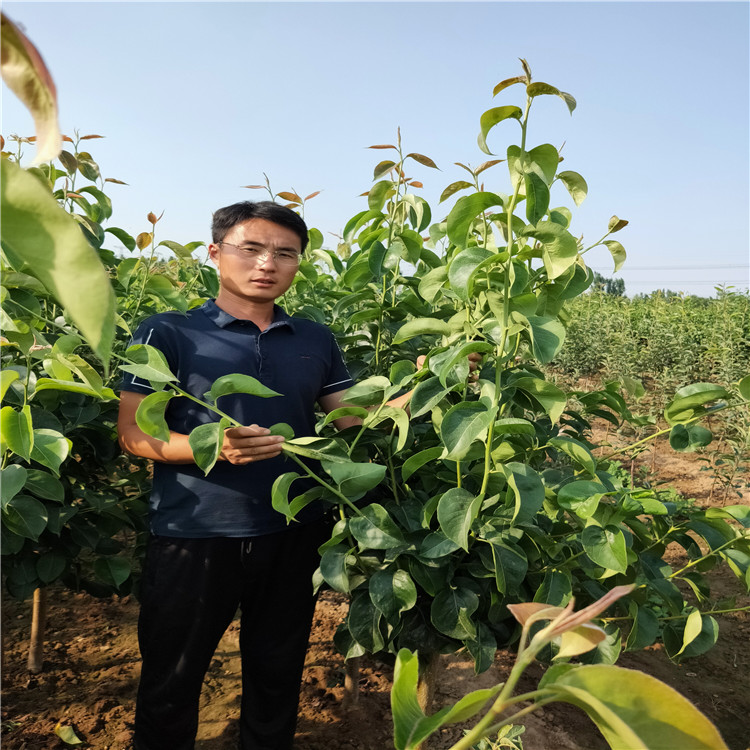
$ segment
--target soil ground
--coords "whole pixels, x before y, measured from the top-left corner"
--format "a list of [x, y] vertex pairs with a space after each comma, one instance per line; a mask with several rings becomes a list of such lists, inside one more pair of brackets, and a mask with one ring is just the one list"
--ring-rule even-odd
[[[136, 628], [138, 604], [130, 597], [101, 600], [82, 593], [54, 589], [50, 591], [44, 672], [33, 676], [25, 670], [30, 628], [30, 604], [5, 599], [3, 609], [4, 668], [3, 675], [2, 746], [7, 750], [41, 750], [67, 746], [53, 733], [58, 722], [71, 726], [87, 746], [99, 750], [126, 750], [131, 747], [134, 702], [139, 670]], [[392, 745], [389, 693], [392, 677], [392, 662], [369, 658], [361, 661], [358, 704], [344, 710], [344, 661], [332, 645], [332, 635], [347, 610], [342, 596], [326, 591], [319, 600], [304, 674], [296, 745], [299, 750], [379, 750]], [[642, 670], [678, 689], [715, 723], [731, 750], [750, 749], [750, 615], [745, 612], [721, 616], [719, 643], [705, 655], [677, 666], [669, 661], [660, 646], [622, 655], [617, 665]], [[217, 650], [204, 684], [197, 750], [229, 750], [237, 745], [236, 723], [239, 707], [239, 657], [237, 624], [233, 622]], [[595, 727], [579, 709], [557, 703], [525, 716], [524, 750], [599, 750], [608, 747]], [[654, 454], [643, 453], [632, 469], [662, 480], [704, 505], [708, 504], [713, 479], [692, 454], [675, 454], [664, 444]], [[487, 687], [504, 680], [512, 664], [512, 654], [500, 650], [492, 668], [476, 678], [470, 661], [461, 655], [444, 658], [445, 667], [437, 684], [435, 709], [479, 687]], [[742, 593], [732, 573], [718, 570], [712, 576], [712, 597]], [[454, 728], [429, 743], [431, 750], [449, 748], [462, 729]], [[522, 688], [532, 689], [545, 669], [536, 663], [527, 671]], [[709, 502], [717, 506], [726, 502], [714, 493]], [[748, 596], [738, 596], [738, 605], [748, 605]], [[750, 504], [750, 496], [728, 501]]]

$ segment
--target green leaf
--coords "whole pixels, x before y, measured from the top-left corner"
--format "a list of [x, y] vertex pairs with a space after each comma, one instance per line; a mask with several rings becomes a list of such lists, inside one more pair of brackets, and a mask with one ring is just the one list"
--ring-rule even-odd
[[576, 100], [569, 94], [560, 90], [549, 84], [541, 82], [535, 82], [528, 85], [526, 90], [529, 97], [534, 97], [542, 95], [555, 95], [561, 98], [566, 104], [571, 115], [576, 106]]
[[[386, 257], [387, 251], [385, 247], [379, 240], [371, 244], [367, 252], [368, 266], [373, 276], [379, 278], [383, 275], [384, 263]], [[354, 316], [361, 315], [361, 311]], [[377, 313], [380, 314], [379, 308]]]
[[39, 578], [43, 583], [51, 583], [61, 576], [67, 565], [67, 558], [63, 555], [53, 551], [49, 551], [42, 554], [36, 562], [36, 571]]
[[428, 157], [418, 153], [411, 153], [406, 155], [405, 159], [407, 158], [411, 158], [424, 166], [425, 166], [437, 169], [439, 168], [437, 166], [432, 159]]
[[682, 646], [675, 656], [680, 656], [685, 650], [701, 633], [703, 625], [701, 613], [698, 609], [693, 609], [688, 616], [685, 623], [682, 640]]
[[404, 463], [401, 469], [402, 479], [405, 482], [417, 471], [426, 464], [440, 457], [443, 451], [442, 445], [436, 447], [425, 449], [409, 457]]
[[469, 247], [454, 256], [448, 269], [448, 277], [451, 288], [462, 300], [467, 301], [472, 297], [475, 274], [489, 261], [497, 257], [484, 248], [476, 247]]
[[621, 219], [617, 216], [613, 215], [610, 219], [608, 223], [608, 233], [614, 233], [619, 231], [629, 224], [628, 220]]
[[31, 415], [30, 407], [27, 403], [20, 411], [10, 406], [1, 407], [0, 412], [0, 430], [3, 440], [10, 450], [28, 461], [31, 457], [34, 444], [34, 433]]
[[587, 471], [592, 477], [596, 477], [596, 471], [597, 465], [596, 460], [590, 450], [582, 443], [572, 438], [564, 436], [557, 436], [549, 440], [549, 444], [566, 454], [579, 466]]
[[385, 406], [377, 412], [371, 413], [365, 421], [366, 427], [375, 427], [386, 421], [392, 420], [394, 426], [398, 434], [398, 438], [395, 447], [397, 453], [403, 449], [409, 436], [410, 419], [409, 415], [405, 409], [391, 406]]
[[17, 464], [13, 464], [3, 468], [0, 472], [0, 506], [4, 509], [8, 502], [19, 493], [26, 483], [28, 474], [27, 470], [23, 467]]
[[465, 696], [452, 707], [446, 707], [429, 717], [425, 716], [420, 707], [417, 697], [417, 688], [419, 676], [418, 656], [405, 649], [401, 649], [397, 656], [391, 693], [391, 703], [394, 728], [394, 747], [398, 750], [417, 750], [427, 738], [445, 724], [464, 722], [478, 714], [487, 703], [492, 698], [501, 690], [502, 684], [486, 689], [477, 690]]
[[108, 363], [114, 332], [115, 297], [106, 272], [95, 251], [84, 237], [76, 221], [62, 209], [36, 178], [22, 170], [8, 159], [3, 159], [0, 167], [3, 225], [2, 248], [8, 255], [27, 264], [28, 271], [38, 278], [55, 297], [79, 329], [102, 362]]
[[699, 425], [691, 424], [689, 425], [675, 424], [670, 431], [669, 438], [670, 446], [676, 451], [681, 452], [694, 451], [702, 447], [709, 445], [713, 439], [711, 431]]
[[108, 401], [117, 399], [117, 395], [112, 389], [105, 387], [97, 389], [85, 383], [81, 383], [77, 381], [46, 378], [39, 378], [36, 383], [35, 388], [35, 393], [50, 390], [55, 390], [64, 391], [86, 395]]
[[323, 422], [323, 426], [324, 426], [340, 418], [350, 416], [354, 416], [362, 420], [368, 417], [372, 413], [364, 407], [352, 407], [341, 407], [330, 412], [326, 416]]
[[50, 429], [43, 428], [34, 430], [34, 445], [31, 456], [31, 459], [38, 462], [50, 469], [59, 477], [59, 467], [67, 457], [72, 446], [71, 441], [57, 431]]
[[537, 224], [528, 226], [522, 233], [526, 236], [530, 236], [538, 240], [542, 245], [542, 256], [549, 279], [554, 279], [560, 276], [577, 262], [578, 254], [578, 245], [574, 236], [565, 228], [553, 221], [542, 221]]
[[420, 416], [433, 409], [454, 387], [448, 388], [443, 385], [438, 377], [433, 377], [422, 381], [418, 384], [412, 393], [409, 405], [412, 419]]
[[419, 283], [418, 290], [421, 297], [429, 303], [433, 303], [443, 288], [447, 279], [447, 266], [441, 265], [432, 269], [422, 277]]
[[538, 176], [535, 172], [530, 172], [524, 175], [524, 182], [526, 197], [526, 217], [528, 222], [532, 224], [536, 224], [541, 221], [548, 211], [550, 198], [549, 189], [542, 178]]
[[147, 280], [144, 288], [145, 292], [152, 294], [164, 301], [171, 306], [183, 312], [187, 311], [187, 301], [170, 278], [161, 274], [152, 273]]
[[627, 552], [625, 538], [621, 529], [613, 524], [603, 527], [593, 524], [586, 527], [581, 534], [581, 542], [588, 557], [596, 564], [619, 573], [625, 573], [627, 569]]
[[92, 196], [96, 201], [101, 210], [101, 215], [103, 219], [109, 219], [112, 214], [112, 203], [110, 198], [103, 192], [99, 189], [93, 186], [84, 186], [76, 189], [76, 193], [86, 193]]
[[303, 437], [291, 440], [287, 439], [282, 445], [282, 450], [285, 452], [320, 461], [349, 463], [350, 461], [347, 454], [335, 440], [325, 438]]
[[461, 370], [465, 369], [466, 373], [461, 375], [460, 379], [464, 381], [468, 373], [468, 358], [470, 354], [475, 353], [487, 354], [494, 351], [495, 347], [487, 342], [481, 341], [470, 341], [459, 346], [455, 346], [448, 350], [444, 360], [440, 363], [439, 379], [442, 384], [447, 386], [447, 382], [449, 378], [457, 369]]
[[493, 90], [493, 97], [495, 96], [503, 90], [508, 87], [514, 85], [518, 83], [528, 83], [530, 79], [528, 73], [527, 75], [514, 77], [506, 79], [502, 81], [495, 86]]
[[374, 376], [359, 382], [347, 390], [342, 399], [347, 403], [358, 406], [363, 406], [380, 405], [386, 401], [399, 390], [398, 386], [393, 386], [388, 379], [383, 376]]
[[683, 750], [729, 750], [717, 730], [691, 703], [672, 688], [645, 673], [609, 665], [584, 665], [564, 672], [545, 684], [545, 689], [557, 691], [557, 699], [577, 706], [585, 711], [602, 733], [613, 750], [662, 750], [676, 748]]
[[131, 252], [136, 249], [136, 241], [131, 235], [122, 229], [117, 227], [107, 227], [104, 231], [113, 235]]
[[527, 419], [510, 417], [498, 419], [495, 424], [494, 433], [497, 435], [513, 434], [526, 435], [534, 435], [536, 431], [534, 425]]
[[[422, 725], [426, 718], [419, 704], [417, 697], [417, 690], [419, 674], [418, 656], [406, 649], [402, 649], [398, 652], [394, 670], [394, 675], [391, 693], [391, 705], [394, 728], [394, 745], [397, 750], [411, 750], [420, 744], [430, 732], [425, 735]], [[440, 725], [430, 729], [434, 732]]]
[[340, 462], [334, 462], [323, 461], [322, 464], [324, 469], [334, 480], [343, 494], [353, 501], [359, 499], [381, 482], [385, 475], [386, 467], [378, 464], [370, 463]]
[[67, 744], [74, 745], [83, 744], [83, 742], [76, 734], [72, 727], [68, 725], [63, 726], [58, 722], [54, 730], [56, 735]]
[[164, 246], [173, 251], [177, 257], [186, 260], [192, 258], [192, 249], [186, 247], [176, 242], [168, 240], [165, 240], [158, 243], [157, 247]]
[[515, 545], [492, 542], [491, 548], [495, 572], [495, 579], [498, 591], [503, 595], [514, 596], [520, 588], [528, 571], [528, 560], [523, 550]]
[[437, 515], [440, 527], [446, 537], [452, 540], [460, 547], [468, 552], [468, 536], [472, 523], [476, 518], [483, 500], [482, 495], [475, 496], [463, 488], [455, 488], [450, 489], [441, 496], [438, 502]]
[[537, 472], [529, 466], [518, 462], [510, 462], [501, 467], [509, 486], [515, 495], [515, 508], [513, 518], [513, 523], [521, 523], [531, 520], [542, 507], [544, 500], [544, 486], [541, 478]]
[[286, 440], [290, 440], [294, 439], [294, 430], [289, 424], [281, 422], [272, 425], [268, 428], [270, 435], [283, 436]]
[[355, 595], [351, 603], [347, 620], [349, 630], [356, 641], [363, 646], [371, 653], [375, 653], [383, 649], [384, 643], [380, 628], [381, 613], [374, 605], [366, 593], [362, 591], [361, 595]]
[[673, 400], [665, 407], [664, 414], [666, 420], [669, 425], [685, 423], [706, 412], [704, 405], [717, 400], [729, 398], [730, 394], [724, 387], [710, 383], [696, 383], [681, 388], [676, 392]]
[[489, 155], [493, 155], [486, 143], [486, 138], [492, 128], [499, 123], [509, 118], [519, 121], [523, 115], [522, 110], [516, 106], [502, 106], [488, 110], [481, 115], [480, 120], [480, 133], [477, 140], [480, 150]]
[[36, 469], [28, 470], [26, 482], [26, 489], [33, 494], [41, 498], [58, 502], [63, 502], [65, 495], [65, 489], [61, 481], [51, 474], [45, 471]]
[[441, 436], [446, 449], [445, 457], [451, 460], [459, 460], [467, 454], [474, 440], [479, 439], [492, 423], [497, 412], [497, 406], [489, 406], [481, 402], [460, 402], [448, 410], [444, 416], [440, 428]]
[[402, 569], [392, 570], [387, 569], [375, 572], [370, 579], [368, 587], [371, 601], [383, 615], [388, 623], [395, 626], [398, 622], [401, 613], [410, 609], [415, 606], [417, 599], [417, 589], [409, 573]]
[[0, 401], [4, 400], [7, 391], [12, 382], [21, 377], [17, 371], [7, 369], [0, 372]]
[[543, 317], [531, 315], [527, 316], [530, 327], [527, 331], [531, 339], [533, 353], [536, 360], [542, 364], [547, 364], [555, 358], [562, 348], [565, 340], [565, 327], [555, 318]]
[[347, 547], [343, 545], [335, 545], [337, 546], [326, 549], [321, 556], [320, 569], [323, 579], [335, 590], [347, 594], [351, 593], [349, 578], [347, 570], [347, 560], [351, 555], [351, 550]]
[[586, 181], [579, 173], [567, 170], [558, 173], [557, 177], [562, 181], [573, 200], [576, 206], [580, 206], [587, 196], [588, 188]]
[[[101, 375], [85, 360], [81, 357], [75, 354], [64, 354], [58, 351], [56, 354], [57, 361], [77, 374], [80, 379], [94, 390], [99, 395], [104, 389]], [[107, 390], [111, 393], [111, 389]]]
[[188, 440], [196, 465], [207, 475], [218, 459], [223, 445], [224, 431], [231, 423], [227, 418], [223, 418], [218, 422], [213, 422], [201, 425], [195, 428], [190, 432]]
[[417, 336], [430, 334], [447, 335], [451, 334], [451, 327], [446, 321], [434, 318], [415, 318], [404, 324], [398, 331], [393, 339], [393, 344], [397, 345]]
[[[3, 80], [30, 112], [34, 120], [37, 142], [37, 154], [32, 164], [39, 164], [55, 159], [62, 148], [62, 137], [59, 129], [56, 90], [51, 76], [36, 48], [19, 28], [3, 14], [2, 19], [2, 63], [0, 68]], [[6, 207], [3, 201], [3, 212]]]
[[241, 393], [266, 398], [283, 395], [265, 386], [259, 381], [253, 377], [241, 374], [229, 374], [219, 378], [213, 383], [210, 392], [205, 395], [215, 402], [222, 396], [232, 394]]
[[551, 144], [542, 144], [525, 153], [517, 146], [513, 145], [509, 146], [507, 151], [509, 172], [515, 189], [520, 178], [529, 173], [534, 173], [542, 179], [547, 186], [552, 185], [559, 162], [559, 154], [556, 148]]
[[470, 183], [465, 181], [457, 181], [447, 186], [443, 191], [438, 202], [442, 202], [457, 192], [468, 188], [472, 188], [474, 186]]
[[741, 379], [738, 384], [738, 389], [743, 399], [750, 402], [750, 374]]
[[603, 485], [597, 482], [583, 480], [570, 482], [558, 490], [557, 500], [560, 507], [573, 512], [579, 517], [584, 519], [593, 515], [598, 507], [602, 496], [608, 491]]
[[490, 192], [479, 192], [459, 198], [447, 217], [447, 232], [449, 240], [459, 248], [464, 248], [466, 245], [469, 228], [477, 217], [492, 206], [503, 206], [502, 197]]
[[376, 549], [389, 549], [403, 544], [405, 540], [400, 529], [383, 507], [375, 502], [361, 509], [361, 515], [352, 517], [349, 524], [351, 533], [360, 544], [363, 549], [369, 548]]
[[[497, 649], [497, 642], [493, 632], [482, 622], [477, 623], [477, 638], [465, 641], [466, 647], [474, 660], [474, 668], [475, 674], [479, 674], [487, 670], [493, 665]], [[472, 703], [471, 709], [466, 709], [472, 712], [468, 716], [472, 716], [481, 709], [485, 701], [478, 705]], [[502, 688], [501, 683], [491, 690], [493, 695]], [[477, 702], [482, 699], [478, 696], [474, 697]], [[458, 708], [458, 704], [453, 708]], [[461, 701], [466, 700], [467, 696]]]
[[140, 379], [144, 379], [152, 384], [159, 384], [171, 382], [177, 382], [177, 377], [173, 375], [165, 358], [161, 351], [149, 345], [138, 344], [128, 347], [125, 353], [127, 359], [134, 364], [120, 365], [120, 369], [133, 375]]
[[718, 623], [711, 615], [702, 615], [694, 611], [686, 620], [678, 621], [670, 621], [664, 628], [662, 635], [666, 652], [670, 658], [678, 662], [684, 659], [695, 657], [705, 653], [715, 645], [718, 638], [719, 630]]
[[271, 499], [272, 507], [287, 518], [287, 522], [293, 521], [293, 514], [290, 507], [288, 496], [290, 488], [293, 482], [302, 476], [295, 472], [287, 472], [277, 477], [272, 486]]
[[170, 442], [170, 431], [165, 419], [165, 411], [170, 400], [178, 394], [172, 391], [157, 391], [148, 395], [139, 403], [135, 416], [137, 425], [144, 433], [164, 442]]
[[626, 650], [638, 651], [646, 648], [654, 643], [659, 634], [661, 627], [658, 619], [652, 610], [646, 607], [638, 606], [635, 602], [631, 602], [631, 616], [633, 616], [633, 623], [626, 642]]
[[377, 180], [386, 174], [397, 165], [393, 160], [384, 160], [377, 164], [373, 172], [373, 180]]
[[436, 629], [447, 636], [460, 640], [467, 639], [474, 639], [476, 635], [476, 628], [470, 617], [477, 610], [479, 603], [477, 595], [472, 591], [466, 588], [460, 588], [452, 586], [438, 593], [431, 603], [431, 621]]
[[550, 418], [553, 423], [558, 421], [565, 407], [567, 400], [565, 393], [554, 385], [538, 378], [528, 377], [522, 377], [512, 382], [513, 387], [519, 388], [535, 398], [541, 405]]
[[47, 526], [48, 515], [45, 505], [38, 500], [27, 495], [18, 494], [9, 501], [3, 510], [3, 523], [10, 531], [19, 536], [36, 541]]
[[617, 241], [611, 240], [604, 240], [602, 244], [606, 245], [610, 252], [614, 261], [614, 267], [613, 271], [615, 273], [621, 269], [625, 262], [626, 258], [626, 252], [622, 244]]
[[745, 528], [750, 528], [750, 507], [745, 505], [735, 505], [733, 506], [725, 506], [721, 508], [708, 508], [706, 511], [706, 518], [722, 518], [730, 517], [735, 519]]
[[420, 545], [419, 552], [421, 557], [432, 560], [442, 558], [459, 549], [458, 545], [438, 531], [428, 534], [422, 541]]
[[95, 560], [93, 566], [96, 576], [102, 581], [117, 588], [129, 578], [131, 571], [131, 564], [126, 558], [117, 556], [111, 557], [100, 557]]
[[68, 151], [62, 150], [58, 156], [60, 161], [68, 173], [71, 176], [78, 170], [78, 162], [74, 155]]
[[77, 154], [78, 168], [79, 172], [87, 179], [93, 182], [98, 181], [101, 177], [99, 166], [93, 159], [90, 153], [86, 152], [80, 152]]

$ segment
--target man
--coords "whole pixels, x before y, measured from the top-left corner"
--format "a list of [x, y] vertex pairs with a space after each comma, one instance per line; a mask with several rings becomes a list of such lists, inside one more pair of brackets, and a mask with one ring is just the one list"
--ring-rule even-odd
[[[135, 743], [137, 750], [192, 750], [195, 739], [202, 682], [217, 644], [239, 608], [242, 675], [240, 746], [243, 750], [289, 750], [293, 742], [301, 676], [315, 602], [310, 579], [319, 561], [317, 549], [330, 535], [322, 506], [312, 504], [299, 513], [299, 522], [290, 526], [269, 504], [274, 479], [289, 468], [281, 455], [283, 438], [269, 434], [269, 425], [287, 421], [299, 436], [314, 434], [316, 402], [327, 413], [342, 405], [342, 393], [353, 384], [331, 332], [316, 322], [290, 318], [275, 302], [291, 285], [308, 240], [305, 222], [294, 212], [273, 202], [244, 202], [223, 208], [214, 213], [209, 254], [221, 277], [219, 296], [186, 314], [171, 312], [151, 317], [140, 326], [133, 340], [160, 348], [183, 388], [200, 399], [218, 376], [241, 372], [254, 377], [284, 396], [265, 399], [244, 394], [223, 396], [219, 406], [245, 426], [226, 430], [220, 459], [207, 477], [195, 465], [187, 434], [195, 427], [215, 419], [207, 409], [183, 397], [170, 400], [166, 415], [171, 439], [164, 443], [141, 432], [134, 419], [139, 403], [153, 390], [148, 383], [127, 375], [122, 387], [118, 432], [123, 450], [155, 461], [150, 511], [151, 532], [142, 582], [139, 639], [143, 665], [136, 706]], [[336, 421], [340, 429], [354, 423], [346, 418]]]

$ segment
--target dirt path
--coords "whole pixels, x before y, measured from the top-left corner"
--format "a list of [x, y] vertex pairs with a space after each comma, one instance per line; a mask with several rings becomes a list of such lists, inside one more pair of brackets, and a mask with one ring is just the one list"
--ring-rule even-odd
[[[2, 745], [5, 750], [39, 750], [66, 747], [53, 733], [57, 723], [69, 724], [95, 750], [126, 750], [131, 747], [133, 709], [139, 669], [136, 635], [137, 603], [129, 597], [101, 600], [64, 590], [51, 590], [44, 673], [30, 676], [25, 667], [30, 627], [30, 605], [4, 599], [3, 613], [4, 663], [3, 680]], [[346, 613], [343, 597], [326, 591], [319, 601], [304, 675], [297, 742], [297, 750], [379, 750], [392, 746], [389, 694], [392, 676], [392, 660], [362, 659], [359, 705], [348, 711], [342, 710], [344, 663], [332, 644], [332, 635]], [[679, 666], [672, 664], [658, 645], [644, 652], [623, 654], [618, 665], [644, 670], [676, 688], [715, 722], [731, 750], [750, 749], [750, 615], [742, 613], [721, 617], [719, 643], [708, 654]], [[236, 721], [239, 709], [239, 664], [237, 624], [233, 623], [222, 641], [209, 669], [203, 692], [198, 750], [233, 750], [236, 746]], [[594, 726], [578, 709], [556, 704], [525, 717], [524, 750], [597, 750], [608, 747]], [[436, 696], [436, 708], [480, 687], [487, 687], [505, 679], [511, 664], [511, 655], [501, 650], [491, 670], [475, 678], [471, 663], [460, 655], [446, 659]], [[707, 501], [710, 477], [699, 472], [694, 458], [659, 449], [653, 462], [659, 474], [687, 496]], [[727, 571], [712, 573], [712, 596], [738, 594], [737, 580]], [[431, 750], [447, 749], [460, 733], [460, 728], [449, 731], [430, 744]], [[532, 665], [523, 688], [532, 689], [543, 672], [541, 665]], [[644, 453], [637, 465], [649, 465], [653, 458]], [[749, 603], [746, 596], [737, 603]]]

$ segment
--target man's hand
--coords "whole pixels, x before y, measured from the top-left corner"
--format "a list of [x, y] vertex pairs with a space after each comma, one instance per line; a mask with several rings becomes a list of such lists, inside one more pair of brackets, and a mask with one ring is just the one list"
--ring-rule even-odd
[[242, 465], [276, 457], [282, 452], [283, 436], [271, 435], [269, 430], [254, 424], [249, 426], [236, 427], [225, 430], [223, 444], [219, 459], [238, 465]]

